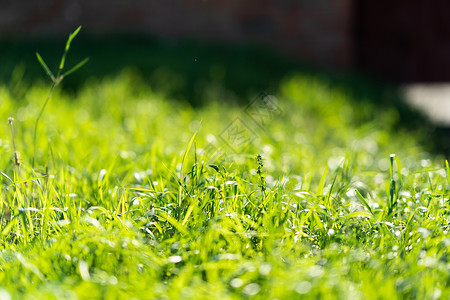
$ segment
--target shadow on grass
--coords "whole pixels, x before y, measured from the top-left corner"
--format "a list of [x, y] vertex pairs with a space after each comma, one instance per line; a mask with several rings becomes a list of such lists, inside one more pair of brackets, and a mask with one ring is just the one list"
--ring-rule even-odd
[[[372, 80], [353, 74], [344, 74], [316, 68], [295, 62], [265, 48], [254, 45], [241, 45], [229, 46], [186, 40], [147, 38], [137, 35], [127, 35], [104, 37], [92, 37], [80, 35], [72, 45], [66, 65], [79, 61], [85, 57], [90, 56], [90, 63], [64, 80], [63, 88], [68, 92], [74, 92], [92, 78], [113, 77], [128, 68], [135, 72], [157, 92], [163, 92], [171, 98], [189, 102], [193, 106], [200, 106], [209, 101], [231, 101], [246, 105], [259, 91], [276, 92], [281, 82], [288, 74], [301, 73], [322, 79], [333, 87], [344, 88], [355, 100], [375, 103], [378, 109], [395, 108], [399, 114], [398, 127], [412, 131], [419, 129], [426, 132], [427, 139], [422, 141], [428, 150], [448, 155], [450, 148], [447, 129], [435, 128], [418, 112], [405, 105], [396, 86]], [[35, 51], [39, 52], [50, 66], [57, 66], [65, 42], [64, 38], [44, 38], [28, 39], [2, 38], [0, 42], [0, 82], [9, 85], [19, 102], [31, 83], [42, 80], [46, 80], [45, 75], [35, 57]], [[212, 99], [207, 90], [214, 86], [225, 92], [231, 92], [220, 99]]]

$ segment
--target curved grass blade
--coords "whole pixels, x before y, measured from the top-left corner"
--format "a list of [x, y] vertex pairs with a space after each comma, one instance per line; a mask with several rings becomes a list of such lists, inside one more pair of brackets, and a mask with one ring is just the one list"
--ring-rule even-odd
[[371, 209], [371, 208], [367, 202], [361, 194], [356, 188], [355, 191], [357, 195], [358, 198], [362, 203], [369, 211], [372, 215], [372, 216], [376, 217], [375, 216], [372, 210]]
[[76, 36], [79, 32], [81, 30], [82, 26], [80, 26], [71, 34], [70, 34], [68, 39], [66, 43], [65, 51], [68, 51], [70, 47], [70, 45], [72, 41]]

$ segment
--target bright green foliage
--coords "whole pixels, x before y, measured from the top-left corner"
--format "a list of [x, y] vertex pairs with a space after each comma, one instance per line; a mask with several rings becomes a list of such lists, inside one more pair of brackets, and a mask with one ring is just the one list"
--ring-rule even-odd
[[[397, 112], [388, 108], [373, 119], [368, 119], [374, 107], [356, 101], [343, 90], [336, 89], [313, 77], [291, 76], [284, 81], [276, 95], [282, 114], [273, 116], [261, 129], [239, 106], [213, 102], [197, 109], [155, 93], [139, 78], [128, 72], [113, 78], [92, 81], [72, 96], [56, 90], [39, 127], [35, 168], [31, 168], [34, 123], [48, 89], [38, 85], [31, 88], [23, 100], [16, 102], [7, 86], [0, 86], [0, 118], [6, 126], [0, 126], [1, 239], [0, 268], [1, 296], [9, 293], [12, 297], [68, 299], [85, 298], [128, 299], [132, 298], [259, 299], [433, 299], [450, 297], [448, 252], [450, 247], [449, 233], [448, 166], [443, 159], [434, 158], [424, 151], [415, 135], [397, 130]], [[218, 136], [237, 116], [258, 136], [240, 153], [232, 153]], [[16, 145], [23, 161], [20, 168], [12, 164], [13, 152], [7, 120], [10, 115], [15, 118]], [[208, 146], [211, 142], [226, 153], [217, 159]]]

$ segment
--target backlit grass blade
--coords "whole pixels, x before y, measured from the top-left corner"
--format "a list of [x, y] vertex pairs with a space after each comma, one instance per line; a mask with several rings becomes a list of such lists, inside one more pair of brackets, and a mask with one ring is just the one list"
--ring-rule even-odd
[[80, 26], [71, 34], [70, 34], [68, 39], [66, 43], [65, 51], [68, 51], [70, 47], [70, 45], [72, 41], [76, 36], [79, 32], [81, 30], [82, 26]]
[[361, 217], [373, 218], [377, 219], [375, 217], [367, 212], [363, 211], [358, 211], [360, 212], [354, 212], [346, 215], [343, 217], [347, 219]]
[[365, 207], [369, 210], [371, 214], [375, 217], [375, 216], [370, 206], [361, 194], [356, 188], [355, 191], [359, 200], [360, 200]]
[[25, 179], [17, 181], [15, 181], [11, 184], [8, 186], [13, 186], [15, 185], [24, 183], [37, 180], [43, 178], [47, 177], [47, 175], [43, 175], [41, 176], [40, 176], [32, 178]]
[[325, 168], [324, 173], [323, 171], [322, 176], [320, 180], [318, 188], [317, 193], [318, 196], [323, 194], [323, 191], [325, 183], [327, 173], [328, 169], [329, 168]]
[[183, 157], [181, 164], [180, 179], [181, 181], [182, 179], [183, 173], [183, 169], [184, 163], [190, 150], [193, 143], [195, 139], [197, 132], [198, 131], [196, 131], [191, 138], [188, 145]]
[[13, 183], [15, 182], [8, 176], [8, 175], [3, 172], [0, 171], [0, 174], [7, 178], [9, 180]]
[[70, 48], [70, 45], [72, 41], [79, 32], [81, 30], [81, 26], [80, 26], [71, 34], [70, 35], [66, 43], [65, 50], [60, 62], [59, 70], [61, 71], [64, 68], [66, 55]]
[[49, 77], [50, 77], [53, 82], [56, 82], [55, 76], [53, 74], [38, 52], [36, 52], [36, 55], [39, 62]]
[[12, 219], [3, 229], [1, 233], [2, 236], [7, 236], [10, 232], [13, 226], [17, 223], [19, 215], [17, 215], [12, 218]]
[[188, 233], [187, 229], [179, 222], [176, 219], [169, 215], [165, 212], [161, 210], [157, 214], [159, 218], [166, 221], [176, 228], [180, 233], [187, 235]]
[[62, 77], [65, 77], [74, 72], [86, 64], [89, 60], [89, 58], [85, 58], [85, 59], [73, 67], [69, 70], [67, 72], [63, 73]]
[[448, 161], [446, 160], [445, 162], [446, 166], [446, 170], [447, 180], [449, 188], [450, 188], [450, 169]]
[[184, 218], [181, 224], [183, 226], [185, 226], [189, 219], [196, 205], [195, 204], [191, 204], [188, 209]]
[[399, 186], [401, 187], [403, 184], [401, 170], [402, 169], [401, 166], [400, 161], [398, 157], [399, 156], [395, 156], [395, 160], [397, 167], [397, 171]]

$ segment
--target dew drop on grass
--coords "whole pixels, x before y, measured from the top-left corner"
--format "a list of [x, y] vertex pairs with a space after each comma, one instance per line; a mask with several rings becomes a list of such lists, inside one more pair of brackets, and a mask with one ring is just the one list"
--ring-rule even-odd
[[421, 227], [420, 227], [416, 230], [421, 234], [422, 238], [426, 239], [424, 238], [426, 238], [430, 235], [430, 231], [428, 229]]
[[80, 260], [79, 263], [79, 268], [80, 276], [81, 276], [83, 280], [88, 281], [90, 280], [89, 268], [88, 264], [84, 260]]
[[180, 262], [184, 259], [180, 256], [171, 256], [168, 258], [169, 262], [170, 262], [175, 264]]
[[307, 294], [311, 289], [311, 283], [307, 281], [302, 281], [295, 287], [295, 291], [300, 294]]
[[100, 184], [103, 180], [105, 176], [107, 171], [105, 170], [107, 169], [102, 169], [99, 174], [98, 182], [99, 180]]
[[268, 275], [270, 273], [271, 269], [272, 269], [271, 264], [267, 263], [263, 263], [259, 268], [259, 273], [264, 276]]
[[272, 155], [273, 151], [273, 146], [272, 146], [268, 144], [264, 145], [262, 150], [265, 155], [266, 156], [270, 156], [271, 153]]
[[243, 284], [243, 280], [239, 278], [235, 278], [230, 281], [230, 286], [234, 288], [238, 288], [242, 286]]
[[328, 167], [332, 170], [338, 169], [336, 168], [339, 167], [344, 160], [345, 158], [342, 156], [338, 156], [334, 157], [330, 157], [327, 162]]
[[255, 272], [256, 270], [255, 266], [251, 265], [248, 265], [250, 266], [246, 266], [248, 267], [246, 268], [248, 272]]
[[316, 266], [312, 266], [309, 271], [309, 275], [312, 277], [320, 277], [324, 272], [322, 267], [320, 266], [314, 265]]
[[109, 279], [109, 283], [113, 285], [116, 285], [118, 282], [117, 278], [114, 276], [110, 276]]
[[191, 132], [195, 132], [201, 129], [202, 125], [200, 124], [202, 123], [197, 120], [194, 120], [189, 123], [189, 128]]
[[440, 299], [441, 295], [441, 290], [437, 288], [435, 288], [433, 295], [433, 299]]
[[62, 220], [60, 220], [56, 222], [57, 225], [61, 227], [65, 226], [66, 225], [70, 224], [70, 221], [66, 219]]
[[259, 285], [255, 283], [251, 283], [244, 287], [243, 292], [245, 294], [251, 296], [258, 294], [260, 290], [261, 289]]
[[385, 158], [383, 158], [378, 161], [378, 168], [382, 171], [384, 172], [388, 170], [389, 168], [389, 160]]
[[142, 177], [141, 173], [137, 172], [134, 172], [133, 175], [137, 182], [140, 183], [143, 181], [143, 175]]
[[11, 297], [8, 291], [7, 290], [2, 288], [1, 290], [0, 288], [0, 299], [6, 300], [10, 300], [11, 298]]
[[421, 160], [420, 162], [421, 166], [425, 168], [425, 167], [429, 167], [431, 165], [431, 161], [426, 159], [425, 160]]

